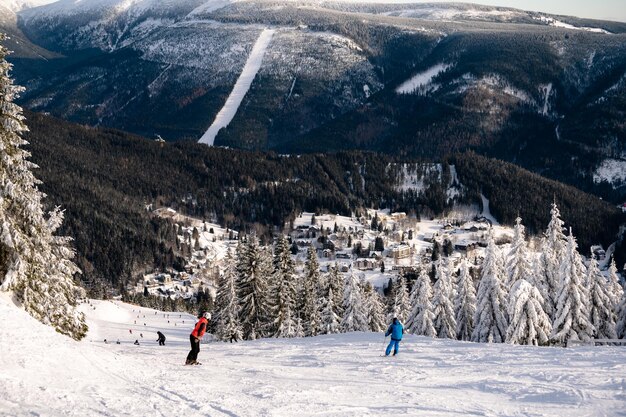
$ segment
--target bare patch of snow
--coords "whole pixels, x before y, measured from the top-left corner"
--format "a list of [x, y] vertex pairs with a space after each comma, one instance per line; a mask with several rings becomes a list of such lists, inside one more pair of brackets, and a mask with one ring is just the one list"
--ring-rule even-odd
[[210, 13], [217, 10], [227, 6], [233, 2], [230, 0], [211, 0], [193, 10], [188, 16], [193, 16], [199, 14], [203, 14]]
[[432, 81], [436, 76], [450, 68], [453, 64], [440, 63], [422, 72], [415, 75], [396, 88], [396, 94], [411, 94], [417, 92], [427, 92], [431, 90], [432, 86]]
[[549, 111], [549, 100], [552, 92], [553, 86], [552, 82], [545, 86], [540, 86], [540, 90], [544, 91], [544, 103], [542, 113], [545, 116], [547, 116]]
[[405, 9], [381, 13], [384, 15], [398, 17], [451, 21], [451, 20], [468, 19], [473, 20], [491, 18], [499, 18], [505, 20], [510, 20], [523, 14], [519, 11], [507, 10], [495, 10], [463, 9], [444, 7], [431, 7], [433, 8], [409, 9]]
[[609, 34], [611, 33], [601, 28], [585, 27], [579, 27], [557, 20], [551, 17], [542, 16], [540, 17], [534, 19], [536, 19], [548, 24], [548, 25], [561, 28], [573, 30], [579, 30], [591, 32], [596, 33]]

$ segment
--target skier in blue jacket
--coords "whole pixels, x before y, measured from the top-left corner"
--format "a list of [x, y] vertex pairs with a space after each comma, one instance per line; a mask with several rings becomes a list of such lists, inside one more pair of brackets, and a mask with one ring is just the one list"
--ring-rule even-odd
[[404, 331], [403, 326], [397, 318], [393, 318], [393, 323], [389, 327], [384, 337], [391, 335], [391, 340], [388, 346], [387, 346], [385, 355], [388, 356], [391, 352], [393, 346], [394, 351], [393, 355], [397, 355], [399, 348], [399, 344], [402, 339]]

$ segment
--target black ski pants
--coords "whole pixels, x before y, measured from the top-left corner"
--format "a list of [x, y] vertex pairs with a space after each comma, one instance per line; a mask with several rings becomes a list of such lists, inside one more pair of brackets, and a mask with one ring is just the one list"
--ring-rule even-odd
[[190, 339], [191, 349], [187, 357], [187, 363], [197, 360], [198, 354], [200, 350], [200, 344], [198, 339], [197, 339], [192, 335], [190, 335]]

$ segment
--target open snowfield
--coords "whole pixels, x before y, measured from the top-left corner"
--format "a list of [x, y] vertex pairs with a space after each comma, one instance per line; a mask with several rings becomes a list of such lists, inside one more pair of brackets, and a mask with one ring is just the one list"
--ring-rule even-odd
[[[380, 357], [383, 347], [383, 334], [357, 333], [298, 339], [268, 339], [230, 344], [215, 342], [202, 345], [200, 355], [203, 366], [182, 366], [188, 350], [188, 335], [195, 321], [188, 315], [169, 314], [116, 302], [92, 301], [92, 306], [83, 305], [91, 328], [86, 340], [75, 342], [38, 323], [1, 294], [0, 302], [0, 415], [5, 416], [331, 416], [370, 416], [393, 415], [429, 416], [626, 416], [626, 347], [537, 348], [505, 345], [489, 345], [407, 336], [397, 357]], [[157, 328], [167, 335], [166, 345], [160, 348], [155, 341]], [[122, 342], [104, 344], [103, 339]], [[131, 344], [139, 338], [140, 346]]]

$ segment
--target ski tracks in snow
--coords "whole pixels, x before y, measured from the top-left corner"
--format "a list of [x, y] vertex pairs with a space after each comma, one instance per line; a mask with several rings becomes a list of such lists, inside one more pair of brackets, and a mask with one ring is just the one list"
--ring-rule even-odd
[[220, 129], [225, 128], [231, 122], [249, 89], [261, 66], [263, 58], [275, 32], [273, 29], [264, 29], [259, 36], [233, 89], [221, 110], [217, 115], [213, 123], [200, 139], [199, 142], [212, 146]]

